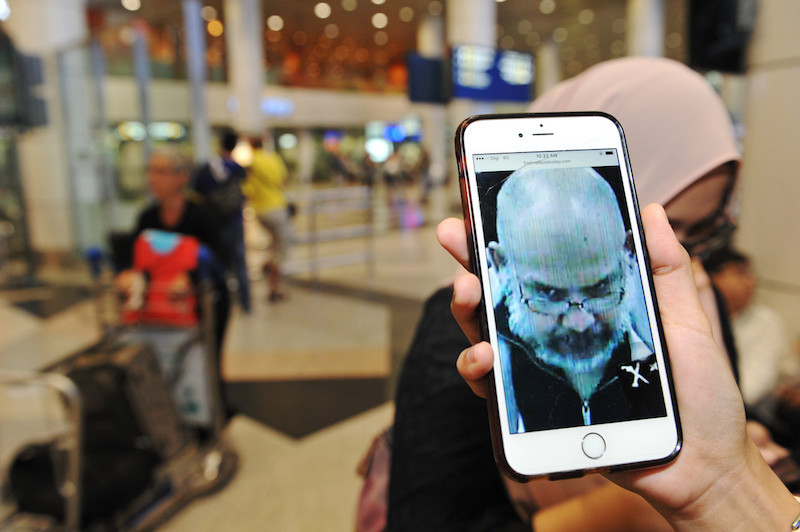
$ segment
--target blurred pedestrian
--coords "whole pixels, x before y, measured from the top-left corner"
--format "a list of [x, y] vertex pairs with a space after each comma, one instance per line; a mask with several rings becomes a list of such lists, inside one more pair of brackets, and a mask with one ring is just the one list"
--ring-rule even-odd
[[261, 268], [268, 282], [268, 300], [274, 303], [282, 300], [286, 297], [282, 287], [282, 268], [291, 239], [290, 205], [285, 190], [289, 174], [283, 159], [274, 149], [274, 140], [268, 132], [263, 140], [255, 136], [249, 140], [253, 150], [253, 157], [243, 189], [245, 194], [254, 210], [258, 221], [270, 236], [269, 256]]
[[251, 308], [250, 288], [245, 256], [244, 231], [242, 211], [244, 202], [241, 186], [246, 176], [246, 170], [232, 159], [232, 153], [238, 142], [239, 136], [231, 130], [225, 130], [220, 137], [219, 154], [197, 169], [192, 178], [192, 188], [201, 195], [208, 207], [214, 214], [231, 260], [233, 285], [238, 293], [240, 304], [244, 312], [249, 313]]

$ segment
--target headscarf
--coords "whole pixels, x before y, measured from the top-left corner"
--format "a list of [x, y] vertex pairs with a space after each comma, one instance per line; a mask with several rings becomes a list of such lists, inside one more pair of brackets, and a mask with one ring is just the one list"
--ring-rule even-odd
[[666, 58], [630, 57], [603, 62], [590, 68], [577, 76], [557, 85], [535, 100], [529, 108], [531, 112], [582, 111], [603, 111], [617, 118], [624, 130], [640, 206], [655, 202], [665, 204], [707, 172], [726, 162], [739, 162], [741, 157], [734, 137], [732, 123], [721, 99], [703, 77], [683, 64]]

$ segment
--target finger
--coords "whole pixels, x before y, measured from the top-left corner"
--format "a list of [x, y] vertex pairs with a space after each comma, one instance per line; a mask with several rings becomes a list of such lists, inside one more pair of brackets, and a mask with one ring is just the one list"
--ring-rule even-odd
[[710, 326], [700, 303], [690, 260], [688, 254], [675, 237], [664, 210], [660, 205], [653, 204], [646, 207], [642, 212], [642, 222], [646, 237], [654, 284], [658, 298], [660, 312], [663, 320], [668, 321], [672, 320], [684, 326], [694, 329], [701, 328], [710, 330]]
[[464, 274], [456, 279], [454, 283], [454, 288], [453, 297], [451, 303], [451, 311], [456, 320], [471, 343], [474, 344], [481, 340], [480, 328], [478, 318], [479, 306], [481, 299], [481, 287], [480, 282], [476, 276], [472, 274]]
[[712, 285], [710, 277], [704, 268], [699, 258], [693, 257], [691, 260], [693, 275], [695, 280], [695, 284], [699, 292], [706, 289], [711, 289]]
[[469, 252], [465, 227], [464, 222], [456, 218], [447, 218], [441, 222], [437, 228], [437, 238], [441, 245], [466, 269], [470, 270], [469, 259]]
[[490, 345], [486, 342], [481, 342], [466, 349], [460, 354], [456, 365], [459, 372], [475, 394], [485, 398], [487, 390], [485, 378], [492, 368], [494, 359], [493, 352]]

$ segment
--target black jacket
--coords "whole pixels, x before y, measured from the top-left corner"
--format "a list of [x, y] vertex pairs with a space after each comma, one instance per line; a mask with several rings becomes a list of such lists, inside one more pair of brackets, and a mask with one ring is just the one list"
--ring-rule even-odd
[[509, 354], [517, 404], [527, 431], [560, 428], [666, 416], [666, 411], [659, 381], [659, 373], [654, 354], [643, 360], [632, 361], [627, 333], [624, 341], [615, 348], [596, 389], [585, 403], [576, 391], [563, 370], [546, 365], [533, 358], [518, 340], [507, 338], [503, 345], [510, 350]]

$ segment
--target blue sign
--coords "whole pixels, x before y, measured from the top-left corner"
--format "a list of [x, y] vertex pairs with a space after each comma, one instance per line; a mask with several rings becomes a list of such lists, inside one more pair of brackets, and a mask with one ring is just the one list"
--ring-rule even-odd
[[409, 76], [408, 88], [409, 98], [412, 102], [445, 103], [449, 100], [449, 89], [447, 81], [446, 65], [444, 60], [440, 58], [428, 58], [415, 53], [410, 53], [407, 60]]
[[498, 51], [492, 48], [472, 45], [463, 45], [452, 48], [452, 97], [486, 101], [504, 101], [527, 102], [532, 100], [532, 89], [534, 78], [534, 63], [532, 55], [513, 51]]

